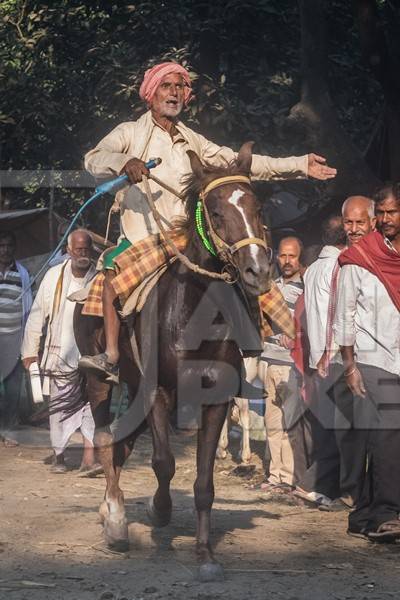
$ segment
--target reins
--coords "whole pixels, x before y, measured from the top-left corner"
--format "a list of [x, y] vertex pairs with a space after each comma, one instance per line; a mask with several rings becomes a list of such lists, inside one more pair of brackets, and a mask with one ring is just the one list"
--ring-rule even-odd
[[[160, 215], [155, 206], [148, 181], [148, 177], [143, 176], [143, 180], [148, 202], [155, 221], [166, 242], [170, 245], [174, 254], [187, 268], [196, 273], [215, 279], [219, 279], [232, 284], [236, 282], [228, 272], [222, 273], [213, 272], [202, 268], [188, 259], [185, 255], [181, 253], [163, 225]], [[165, 187], [163, 183], [159, 180], [156, 182]], [[172, 192], [176, 195], [181, 198], [183, 197], [175, 192]], [[171, 187], [168, 191], [172, 191]]]
[[[213, 190], [229, 183], [235, 183], [239, 182], [251, 185], [251, 181], [248, 177], [240, 175], [232, 175], [230, 176], [222, 177], [210, 182], [200, 194], [195, 216], [196, 220], [196, 228], [203, 244], [212, 255], [218, 256], [224, 264], [224, 269], [230, 265], [236, 268], [232, 260], [232, 255], [241, 248], [251, 244], [257, 244], [268, 250], [268, 247], [264, 239], [253, 237], [244, 238], [231, 245], [228, 244], [214, 231], [205, 200], [208, 194]], [[199, 274], [204, 275], [213, 279], [219, 279], [231, 284], [237, 282], [228, 271], [219, 273], [207, 270], [192, 262], [179, 250], [163, 225], [161, 217], [155, 205], [147, 177], [143, 176], [144, 185], [148, 202], [155, 221], [159, 229], [165, 240], [170, 246], [175, 256], [189, 269]], [[151, 174], [149, 177], [157, 183], [181, 199], [184, 197], [175, 190]], [[212, 242], [215, 248], [214, 250], [205, 234], [203, 224], [203, 214], [205, 217], [209, 233]]]

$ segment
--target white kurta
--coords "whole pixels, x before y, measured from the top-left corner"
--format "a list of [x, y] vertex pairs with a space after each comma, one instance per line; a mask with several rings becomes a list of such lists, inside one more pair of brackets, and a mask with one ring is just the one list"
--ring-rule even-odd
[[[119, 125], [98, 143], [98, 145], [85, 155], [85, 168], [97, 179], [109, 179], [118, 175], [129, 160], [135, 157], [145, 161], [154, 157], [160, 157], [163, 161], [154, 171], [155, 175], [181, 193], [185, 187], [185, 181], [192, 172], [187, 150], [193, 150], [205, 164], [226, 168], [238, 156], [232, 149], [215, 144], [178, 121], [176, 127], [178, 134], [173, 140], [169, 133], [153, 120], [150, 110], [136, 121], [126, 122]], [[130, 185], [118, 192], [116, 198], [120, 205], [121, 213], [121, 234], [133, 243], [159, 231], [148, 205], [143, 183]], [[275, 158], [253, 154], [250, 176], [257, 180], [272, 180], [302, 178], [307, 177], [308, 163], [307, 155], [299, 157]], [[149, 182], [156, 208], [166, 221], [166, 228], [176, 218], [185, 214], [184, 204], [179, 198], [151, 180]]]
[[[307, 329], [310, 346], [310, 353], [309, 364], [310, 368], [315, 369], [325, 350], [326, 346], [329, 302], [331, 292], [332, 276], [339, 255], [341, 251], [334, 246], [326, 245], [322, 249], [316, 261], [309, 266], [305, 272], [304, 277], [304, 295], [307, 324]], [[340, 354], [337, 347], [336, 352], [332, 358], [332, 362], [340, 361]]]
[[[75, 303], [69, 300], [68, 296], [84, 287], [95, 272], [93, 267], [84, 278], [77, 278], [72, 275], [69, 260], [50, 269], [46, 274], [40, 286], [27, 322], [22, 348], [22, 358], [37, 356], [39, 351], [40, 341], [45, 323], [49, 320], [41, 368], [42, 372], [49, 371], [55, 375], [50, 378], [45, 377], [43, 393], [50, 396], [50, 402], [55, 401], [60, 395], [64, 397], [74, 382], [63, 379], [62, 373], [74, 372], [77, 368], [80, 355], [76, 342], [73, 329], [73, 315], [75, 307]], [[68, 443], [70, 437], [79, 427], [86, 438], [92, 441], [94, 433], [94, 422], [90, 407], [88, 404], [81, 410], [65, 420], [61, 420], [66, 416], [63, 412], [50, 416], [50, 434], [52, 446], [57, 455], [62, 453]], [[58, 313], [54, 314], [54, 299], [59, 279], [64, 272], [61, 298]]]

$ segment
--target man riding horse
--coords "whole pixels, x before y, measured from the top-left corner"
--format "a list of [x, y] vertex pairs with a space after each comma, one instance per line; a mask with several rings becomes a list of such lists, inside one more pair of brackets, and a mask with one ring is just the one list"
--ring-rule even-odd
[[[228, 167], [238, 156], [231, 148], [219, 146], [187, 127], [178, 118], [182, 110], [190, 101], [192, 89], [188, 71], [182, 65], [167, 61], [147, 70], [139, 92], [141, 97], [147, 104], [149, 110], [136, 121], [121, 123], [85, 156], [85, 168], [96, 178], [108, 179], [123, 174], [127, 175], [131, 185], [118, 192], [116, 198], [121, 214], [121, 234], [118, 246], [105, 257], [104, 264], [105, 274], [102, 291], [102, 311], [104, 318], [106, 344], [105, 353], [82, 357], [80, 367], [90, 369], [108, 377], [108, 381], [117, 382], [118, 376], [120, 320], [117, 311], [119, 289], [116, 283], [116, 262], [121, 254], [131, 247], [159, 231], [147, 201], [142, 177], [150, 175], [145, 163], [152, 157], [159, 157], [163, 160], [157, 170], [157, 176], [169, 186], [169, 191], [150, 179], [149, 184], [156, 207], [166, 229], [171, 229], [175, 218], [185, 216], [184, 201], [172, 192], [182, 193], [187, 176], [191, 173], [191, 165], [187, 151], [193, 150], [203, 163], [217, 167]], [[322, 180], [334, 177], [337, 171], [327, 166], [324, 158], [311, 153], [300, 157], [274, 158], [266, 156], [252, 155], [251, 178], [258, 180], [268, 180], [302, 178], [309, 176]]]

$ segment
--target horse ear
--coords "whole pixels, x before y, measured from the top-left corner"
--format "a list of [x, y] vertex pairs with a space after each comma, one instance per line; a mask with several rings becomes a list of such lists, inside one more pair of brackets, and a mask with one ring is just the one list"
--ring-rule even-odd
[[195, 152], [191, 150], [187, 150], [187, 153], [189, 157], [191, 165], [192, 170], [198, 180], [202, 181], [205, 177], [203, 164], [198, 156]]
[[237, 161], [237, 167], [239, 171], [249, 174], [251, 170], [252, 156], [252, 148], [254, 144], [253, 140], [243, 144], [240, 149], [238, 154]]

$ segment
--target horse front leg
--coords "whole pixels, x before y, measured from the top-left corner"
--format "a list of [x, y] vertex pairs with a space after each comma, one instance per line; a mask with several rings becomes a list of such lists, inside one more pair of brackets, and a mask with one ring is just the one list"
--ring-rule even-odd
[[110, 408], [112, 387], [108, 384], [102, 383], [95, 377], [88, 376], [88, 386], [95, 426], [94, 444], [98, 458], [103, 468], [106, 480], [106, 487], [104, 499], [99, 508], [99, 514], [103, 527], [105, 542], [109, 548], [119, 552], [126, 552], [129, 548], [128, 524], [126, 516], [123, 493], [120, 488], [119, 483], [122, 467], [132, 450], [136, 439], [146, 426], [143, 426], [121, 438], [115, 439], [110, 429]]
[[148, 423], [151, 429], [153, 445], [152, 467], [157, 479], [158, 487], [153, 497], [149, 500], [148, 515], [154, 527], [164, 527], [170, 523], [172, 511], [172, 502], [170, 494], [170, 483], [175, 473], [175, 460], [170, 448], [169, 433], [169, 412], [167, 404], [168, 396], [163, 390], [159, 389], [155, 393], [152, 409], [147, 418]]
[[215, 581], [223, 578], [223, 571], [221, 565], [215, 560], [210, 543], [210, 522], [211, 510], [214, 499], [214, 465], [218, 441], [227, 413], [229, 402], [222, 404], [206, 406], [202, 410], [202, 425], [198, 433], [197, 458], [197, 476], [194, 486], [194, 494], [197, 517], [196, 550], [198, 558], [200, 562], [199, 577], [201, 581]]

